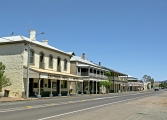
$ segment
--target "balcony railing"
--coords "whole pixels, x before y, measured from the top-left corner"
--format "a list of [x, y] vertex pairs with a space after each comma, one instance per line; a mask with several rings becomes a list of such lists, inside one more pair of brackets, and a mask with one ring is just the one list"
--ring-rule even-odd
[[106, 80], [108, 80], [108, 76], [99, 74], [89, 73], [90, 78], [91, 77], [94, 77]]
[[93, 73], [89, 73], [89, 76], [94, 77], [95, 77], [95, 74]]
[[108, 80], [108, 76], [104, 75], [101, 77], [106, 80], [107, 78]]
[[123, 81], [127, 81], [127, 79], [125, 78], [119, 77], [115, 77], [111, 76], [111, 79]]
[[45, 63], [41, 62], [39, 64], [39, 68], [41, 69], [45, 69]]
[[81, 76], [88, 76], [88, 72], [81, 72]]
[[61, 72], [61, 66], [58, 65], [57, 67], [57, 71], [60, 72]]

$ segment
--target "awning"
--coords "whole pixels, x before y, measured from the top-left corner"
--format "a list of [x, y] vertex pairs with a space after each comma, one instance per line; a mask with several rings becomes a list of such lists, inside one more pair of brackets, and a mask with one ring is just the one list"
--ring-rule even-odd
[[[67, 73], [58, 72], [53, 70], [41, 69], [33, 67], [30, 67], [29, 70], [29, 77], [34, 78], [39, 78], [54, 79], [65, 80], [74, 81], [78, 81], [79, 78], [81, 80], [82, 78], [83, 77]], [[24, 78], [28, 77], [25, 75], [27, 75], [27, 71], [25, 70], [27, 70], [25, 67], [24, 72]]]

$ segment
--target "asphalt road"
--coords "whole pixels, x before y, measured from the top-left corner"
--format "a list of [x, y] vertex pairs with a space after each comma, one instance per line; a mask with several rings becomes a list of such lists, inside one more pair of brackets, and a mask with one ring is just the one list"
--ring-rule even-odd
[[70, 97], [62, 98], [58, 97], [50, 99], [33, 100], [31, 101], [16, 102], [0, 103], [0, 120], [48, 120], [54, 120], [67, 115], [75, 113], [79, 114], [84, 111], [90, 111], [90, 112], [96, 109], [113, 104], [121, 104], [121, 103], [145, 97], [152, 96], [162, 93], [163, 91], [149, 91], [145, 92], [133, 92], [117, 94], [106, 94], [102, 95], [86, 96], [74, 97]]

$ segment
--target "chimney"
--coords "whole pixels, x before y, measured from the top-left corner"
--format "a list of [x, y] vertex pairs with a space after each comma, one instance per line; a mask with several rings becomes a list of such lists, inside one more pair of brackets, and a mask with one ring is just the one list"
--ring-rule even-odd
[[36, 31], [34, 30], [30, 30], [30, 39], [32, 40], [36, 40]]
[[99, 62], [99, 65], [101, 65], [101, 62]]
[[85, 60], [85, 53], [82, 54], [82, 59]]
[[42, 40], [42, 43], [48, 45], [48, 40]]

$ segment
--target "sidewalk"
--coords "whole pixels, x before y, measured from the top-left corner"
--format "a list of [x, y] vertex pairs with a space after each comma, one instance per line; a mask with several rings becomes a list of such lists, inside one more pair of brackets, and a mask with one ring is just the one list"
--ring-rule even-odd
[[[25, 98], [11, 97], [4, 97], [0, 98], [0, 103], [4, 102], [8, 102], [23, 101], [37, 100], [46, 99], [51, 99], [58, 98], [73, 97], [88, 96], [97, 96], [106, 95], [104, 94], [86, 94], [80, 95], [82, 94], [79, 94], [75, 95], [67, 96], [63, 96], [59, 97], [61, 96], [47, 97], [38, 98], [32, 97], [27, 98], [29, 99]], [[105, 93], [108, 94], [125, 94], [131, 91], [126, 91], [128, 92], [114, 93]], [[135, 92], [144, 92], [142, 91], [132, 91]]]
[[9, 102], [22, 101], [38, 100], [47, 99], [63, 98], [70, 97], [74, 97], [87, 96], [93, 96], [102, 95], [106, 95], [104, 94], [86, 94], [80, 95], [82, 94], [76, 94], [78, 95], [65, 96], [61, 96], [47, 97], [36, 98], [34, 97], [29, 97], [28, 99], [26, 98], [10, 97], [4, 97], [0, 98], [0, 103], [5, 102]]
[[0, 103], [3, 102], [9, 102], [20, 101], [24, 101], [35, 100], [39, 98], [27, 98], [29, 99], [24, 98], [10, 97], [4, 97], [0, 98]]

